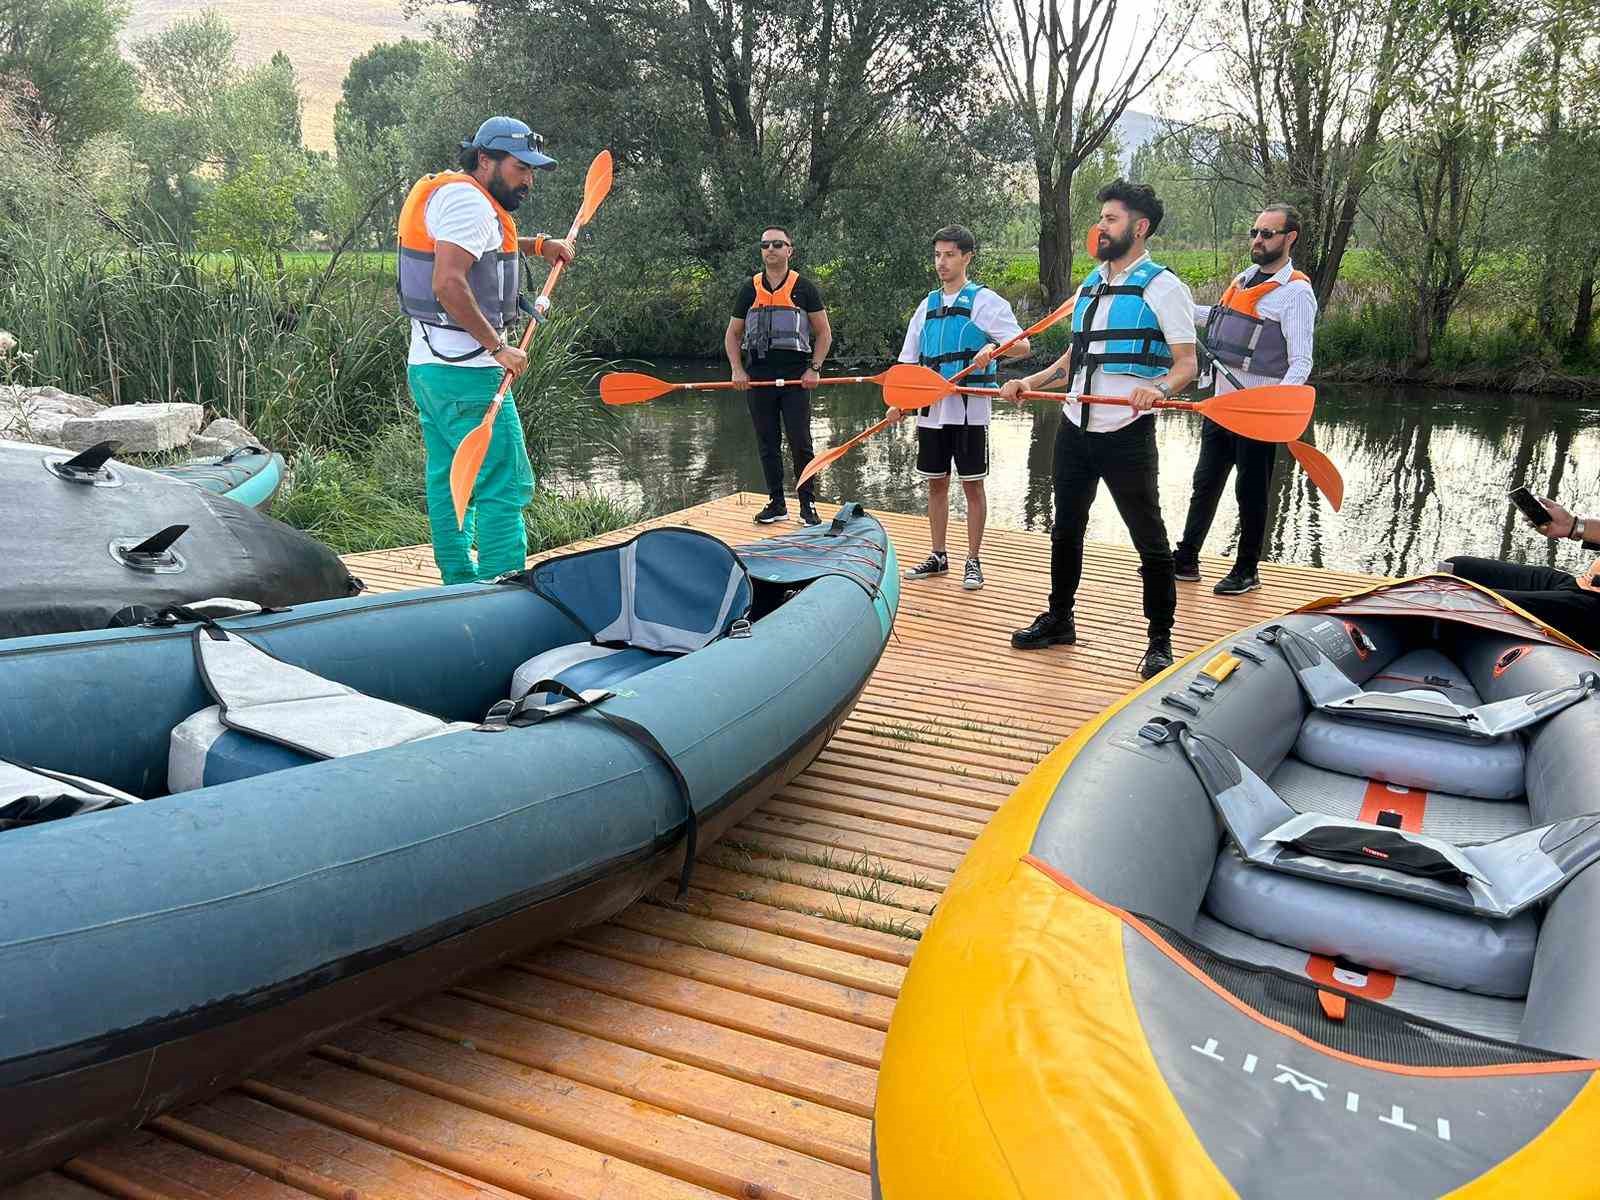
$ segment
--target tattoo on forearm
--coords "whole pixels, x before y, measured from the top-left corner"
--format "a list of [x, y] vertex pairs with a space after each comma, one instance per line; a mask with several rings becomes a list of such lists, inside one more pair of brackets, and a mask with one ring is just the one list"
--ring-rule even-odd
[[1051, 369], [1047, 376], [1041, 382], [1041, 386], [1047, 386], [1053, 383], [1066, 380], [1068, 377], [1068, 372], [1064, 367], [1057, 365]]

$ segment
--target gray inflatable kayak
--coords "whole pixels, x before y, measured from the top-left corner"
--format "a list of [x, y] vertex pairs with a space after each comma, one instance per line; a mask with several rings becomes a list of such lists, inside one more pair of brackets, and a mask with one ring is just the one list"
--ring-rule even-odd
[[1595, 953], [1600, 901], [1600, 793], [1593, 776], [1600, 739], [1600, 660], [1491, 593], [1451, 576], [1432, 576], [1323, 602], [1221, 640], [1126, 697], [1049, 755], [999, 811], [956, 875], [915, 955], [888, 1034], [875, 1115], [875, 1193], [886, 1200], [1093, 1196], [1516, 1196], [1593, 1194], [1592, 1149], [1600, 1128], [1600, 962]]
[[665, 878], [681, 878], [694, 848], [716, 837], [806, 767], [850, 709], [885, 646], [899, 597], [894, 552], [879, 522], [848, 505], [834, 521], [735, 550], [690, 529], [651, 530], [624, 545], [553, 559], [510, 580], [319, 603], [220, 621], [26, 638], [0, 644], [0, 913], [0, 978], [6, 981], [0, 1044], [0, 1182], [51, 1165], [91, 1141], [228, 1083], [357, 1019], [614, 914]]
[[268, 508], [284, 482], [285, 466], [282, 456], [257, 446], [244, 446], [220, 456], [200, 457], [175, 466], [157, 469], [157, 473], [188, 483], [263, 512]]

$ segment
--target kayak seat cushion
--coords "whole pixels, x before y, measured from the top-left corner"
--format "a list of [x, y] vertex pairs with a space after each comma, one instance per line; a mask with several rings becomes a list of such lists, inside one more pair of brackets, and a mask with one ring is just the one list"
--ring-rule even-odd
[[511, 699], [520, 700], [539, 683], [550, 680], [562, 683], [576, 691], [598, 688], [611, 688], [625, 680], [674, 659], [677, 655], [631, 647], [607, 647], [585, 642], [566, 645], [541, 653], [520, 665], [514, 673], [511, 694]]
[[27, 826], [140, 802], [139, 797], [86, 778], [0, 759], [0, 832]]
[[[168, 788], [174, 793], [241, 780], [322, 760], [315, 756], [270, 740], [226, 727], [221, 720], [221, 706], [211, 706], [192, 715], [174, 729], [169, 741]], [[415, 740], [476, 728], [473, 722], [440, 723], [439, 728]]]
[[550, 559], [515, 577], [568, 615], [594, 644], [680, 654], [692, 652], [727, 634], [751, 610], [752, 590], [747, 568], [733, 549], [714, 537], [685, 527], [647, 530], [628, 542]]
[[[1510, 800], [1524, 795], [1525, 751], [1521, 738], [1513, 732], [1492, 740], [1458, 738], [1425, 730], [1367, 721], [1343, 720], [1314, 710], [1302, 726], [1294, 752], [1303, 762], [1344, 774], [1438, 792], [1490, 800]], [[1435, 650], [1417, 650], [1402, 656], [1368, 682], [1364, 690], [1391, 694], [1441, 697], [1470, 708], [1482, 700], [1460, 669]]]
[[1458, 844], [1491, 841], [1518, 833], [1535, 825], [1527, 805], [1520, 800], [1490, 800], [1346, 775], [1308, 764], [1291, 754], [1273, 771], [1268, 783], [1296, 811], [1321, 813], [1337, 817], [1395, 824]]
[[1532, 910], [1501, 920], [1441, 909], [1395, 896], [1332, 884], [1249, 865], [1230, 846], [1219, 855], [1202, 907], [1218, 921], [1259, 938], [1331, 958], [1342, 958], [1399, 976], [1482, 995], [1518, 998], [1527, 995], [1540, 926]]

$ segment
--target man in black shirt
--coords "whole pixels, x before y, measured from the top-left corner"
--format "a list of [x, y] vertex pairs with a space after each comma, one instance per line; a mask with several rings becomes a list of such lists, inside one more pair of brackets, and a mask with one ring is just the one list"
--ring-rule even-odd
[[[794, 244], [786, 228], [772, 225], [763, 231], [760, 245], [763, 270], [744, 282], [737, 296], [723, 342], [734, 384], [745, 385], [751, 380], [783, 380], [783, 386], [751, 388], [747, 393], [770, 502], [754, 517], [757, 523], [770, 524], [788, 517], [784, 496], [781, 433], [786, 430], [796, 477], [813, 457], [808, 391], [818, 384], [820, 367], [830, 348], [832, 336], [827, 314], [815, 284], [789, 269]], [[814, 505], [814, 484], [808, 480], [799, 490], [800, 519], [806, 526], [821, 523]]]

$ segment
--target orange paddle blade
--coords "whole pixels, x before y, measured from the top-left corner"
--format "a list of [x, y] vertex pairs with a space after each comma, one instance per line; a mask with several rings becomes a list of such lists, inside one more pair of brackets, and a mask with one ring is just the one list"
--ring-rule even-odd
[[798, 478], [797, 486], [802, 485], [828, 466], [839, 459], [857, 444], [893, 423], [893, 416], [882, 419], [838, 446], [832, 447], [811, 459]]
[[676, 390], [678, 386], [642, 373], [632, 372], [610, 372], [601, 377], [600, 384], [600, 395], [605, 405], [623, 405], [643, 403]]
[[1254, 440], [1270, 442], [1291, 442], [1299, 438], [1309, 424], [1315, 400], [1315, 389], [1306, 385], [1266, 385], [1221, 394], [1187, 405], [1228, 430]]
[[1303, 469], [1314, 486], [1327, 497], [1334, 511], [1339, 511], [1342, 504], [1344, 485], [1341, 472], [1328, 456], [1313, 446], [1301, 441], [1292, 441], [1287, 444], [1287, 449]]
[[452, 460], [450, 474], [450, 487], [458, 528], [463, 528], [466, 510], [470, 502], [476, 479], [489, 447], [495, 422], [500, 406], [498, 395], [486, 411], [485, 418], [459, 443]]
[[587, 224], [602, 201], [608, 195], [613, 183], [613, 158], [609, 149], [602, 149], [592, 161], [586, 176], [583, 200], [577, 218], [577, 225]]
[[953, 383], [930, 368], [913, 363], [899, 363], [883, 373], [881, 381], [884, 401], [888, 406], [904, 410], [924, 408], [957, 391]]

